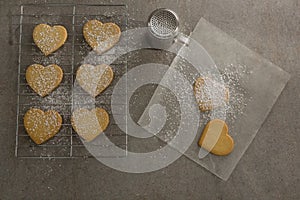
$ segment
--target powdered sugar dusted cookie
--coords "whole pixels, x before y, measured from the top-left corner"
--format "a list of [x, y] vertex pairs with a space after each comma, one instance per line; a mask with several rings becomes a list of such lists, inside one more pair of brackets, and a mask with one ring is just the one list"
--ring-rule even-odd
[[54, 135], [58, 133], [61, 127], [62, 122], [62, 118], [59, 113], [53, 110], [50, 110], [45, 112], [39, 109], [33, 108], [29, 109], [24, 116], [24, 126], [28, 134], [33, 141], [37, 144], [41, 144], [53, 137]]
[[209, 111], [215, 108], [222, 106], [225, 106], [227, 102], [228, 104], [229, 98], [229, 89], [227, 88], [222, 84], [208, 77], [200, 77], [196, 79], [194, 86], [194, 93], [197, 102], [201, 111]]
[[26, 71], [26, 78], [27, 82], [32, 89], [41, 96], [43, 97], [47, 95], [53, 91], [61, 82], [63, 77], [63, 72], [61, 68], [57, 65], [53, 64], [45, 67], [43, 65], [37, 64], [33, 64], [28, 67]]
[[109, 116], [107, 112], [104, 109], [100, 108], [95, 108], [91, 110], [83, 109], [85, 108], [81, 108], [76, 110], [72, 113], [71, 123], [73, 128], [78, 134], [80, 136], [86, 141], [88, 142], [93, 140], [94, 139], [106, 129], [109, 123]]
[[96, 66], [88, 64], [82, 64], [77, 71], [76, 76], [76, 80], [82, 88], [92, 96], [95, 97], [101, 93], [103, 91], [109, 86], [113, 79], [113, 71], [111, 67], [105, 64], [97, 65]]
[[84, 24], [83, 31], [83, 35], [88, 44], [99, 54], [100, 54], [110, 49], [119, 41], [121, 33], [119, 26], [113, 23], [103, 23], [97, 20], [90, 20]]
[[35, 43], [38, 47], [45, 55], [46, 56], [52, 53], [61, 47], [65, 42], [67, 38], [67, 31], [65, 27], [58, 25], [52, 27], [46, 24], [39, 24], [34, 28], [33, 33], [33, 39]]

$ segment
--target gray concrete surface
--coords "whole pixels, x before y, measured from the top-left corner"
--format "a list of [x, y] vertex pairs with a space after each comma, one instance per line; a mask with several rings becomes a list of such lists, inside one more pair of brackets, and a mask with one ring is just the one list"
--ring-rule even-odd
[[[246, 46], [265, 57], [291, 74], [291, 78], [256, 137], [240, 161], [235, 170], [227, 182], [221, 180], [187, 158], [182, 157], [168, 167], [158, 171], [144, 174], [129, 174], [116, 171], [101, 164], [96, 159], [52, 160], [34, 160], [18, 159], [14, 157], [16, 118], [17, 60], [17, 49], [11, 45], [10, 36], [12, 32], [9, 26], [9, 7], [19, 1], [0, 0], [0, 61], [1, 65], [0, 94], [0, 107], [1, 111], [0, 126], [0, 199], [166, 199], [300, 199], [300, 162], [299, 149], [300, 117], [299, 113], [300, 103], [300, 58], [300, 2], [296, 0], [273, 1], [265, 0], [247, 0], [243, 1], [231, 0], [174, 1], [170, 0], [164, 1], [128, 1], [129, 15], [134, 19], [145, 20], [150, 12], [157, 7], [169, 7], [178, 12], [182, 20], [183, 30], [187, 33], [192, 30], [200, 17], [204, 17], [210, 22], [223, 30]], [[88, 1], [100, 3], [104, 1]], [[34, 2], [29, 0], [21, 2]]]

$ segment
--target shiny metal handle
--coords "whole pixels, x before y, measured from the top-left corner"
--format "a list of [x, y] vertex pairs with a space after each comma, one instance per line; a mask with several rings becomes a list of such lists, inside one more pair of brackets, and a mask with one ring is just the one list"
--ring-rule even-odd
[[178, 42], [183, 44], [184, 45], [188, 46], [189, 45], [189, 41], [190, 41], [189, 37], [181, 33], [179, 33], [174, 40], [174, 42]]

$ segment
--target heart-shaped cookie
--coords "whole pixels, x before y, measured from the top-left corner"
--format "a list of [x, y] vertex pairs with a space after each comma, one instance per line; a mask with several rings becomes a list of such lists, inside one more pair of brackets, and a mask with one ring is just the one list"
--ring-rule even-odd
[[110, 49], [119, 41], [121, 33], [119, 26], [113, 23], [103, 23], [97, 20], [91, 20], [87, 22], [86, 22], [83, 27], [83, 35], [88, 44], [99, 54], [100, 54]]
[[229, 89], [227, 88], [221, 83], [208, 77], [200, 77], [196, 79], [194, 86], [194, 94], [196, 98], [197, 104], [199, 105], [199, 109], [204, 112], [205, 111], [209, 111], [215, 108], [219, 107], [224, 106], [228, 103], [229, 99]]
[[91, 110], [92, 111], [82, 108], [75, 110], [72, 114], [71, 122], [73, 128], [78, 134], [80, 136], [86, 141], [89, 142], [93, 140], [94, 139], [106, 129], [109, 123], [109, 116], [107, 112], [104, 109], [100, 108], [95, 108]]
[[33, 108], [29, 109], [24, 116], [24, 126], [28, 134], [33, 141], [37, 144], [41, 144], [53, 137], [56, 133], [57, 134], [60, 129], [62, 122], [62, 118], [59, 113], [53, 110], [50, 110], [45, 112], [39, 109]]
[[41, 96], [43, 97], [47, 95], [51, 92], [61, 83], [63, 76], [63, 72], [61, 68], [57, 65], [53, 64], [45, 67], [42, 65], [37, 64], [33, 64], [28, 67], [26, 71], [26, 78], [27, 82], [32, 89]]
[[65, 42], [67, 38], [67, 31], [65, 27], [58, 25], [52, 27], [46, 24], [39, 24], [34, 28], [33, 33], [33, 39], [35, 43], [38, 47], [45, 55], [46, 56], [52, 53], [61, 47]]
[[109, 86], [113, 79], [113, 71], [111, 67], [105, 64], [97, 65], [96, 66], [88, 64], [82, 64], [77, 71], [76, 76], [76, 80], [82, 88], [92, 96], [95, 97], [101, 93], [103, 91]]
[[234, 147], [234, 142], [232, 138], [228, 133], [228, 128], [227, 124], [223, 121], [218, 119], [214, 119], [207, 123], [204, 130], [198, 143], [201, 147], [212, 153], [216, 155], [220, 155], [222, 156], [227, 155], [232, 152], [232, 151]]

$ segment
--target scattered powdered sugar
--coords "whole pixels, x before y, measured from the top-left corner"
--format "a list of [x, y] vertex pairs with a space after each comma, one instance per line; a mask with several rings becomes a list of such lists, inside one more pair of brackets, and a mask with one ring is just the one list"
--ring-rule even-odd
[[210, 110], [216, 108], [220, 106], [226, 106], [229, 96], [229, 92], [225, 85], [211, 78], [207, 77], [201, 77], [196, 80], [194, 87], [195, 95], [197, 103], [198, 103], [201, 110], [204, 111]]
[[230, 88], [230, 102], [227, 107], [227, 113], [230, 114], [236, 113], [237, 114], [232, 117], [236, 118], [238, 113], [239, 114], [243, 114], [243, 110], [251, 100], [252, 97], [250, 96], [242, 84], [243, 78], [252, 73], [252, 71], [249, 71], [245, 65], [235, 65], [231, 64], [227, 66], [226, 66], [222, 72], [222, 77], [223, 79]]
[[98, 65], [93, 66], [95, 65], [83, 64], [85, 65], [81, 65], [77, 72], [76, 80], [82, 88], [90, 94], [95, 97], [96, 96], [100, 93], [107, 87], [108, 87], [111, 82], [113, 78], [113, 75], [110, 66], [104, 64]]
[[63, 59], [61, 59], [65, 56], [61, 55], [58, 55], [45, 57], [40, 55], [33, 55], [32, 58], [33, 62], [36, 63], [40, 63], [44, 65], [47, 65], [55, 63], [56, 64], [60, 64]]
[[[42, 45], [40, 47], [47, 51], [49, 51], [53, 48], [53, 44], [58, 42], [61, 41], [62, 38], [61, 38], [60, 34], [53, 29], [48, 29], [48, 30], [41, 32], [37, 33], [37, 35], [35, 35], [40, 37], [37, 39], [35, 39], [35, 43], [36, 42]], [[53, 37], [49, 37], [50, 34]]]
[[202, 121], [201, 119], [201, 124], [202, 128], [211, 118], [217, 118], [220, 116], [224, 116], [225, 113], [226, 121], [228, 123], [233, 127], [234, 123], [238, 116], [242, 115], [245, 108], [249, 102], [252, 98], [248, 93], [244, 86], [242, 81], [248, 75], [252, 73], [252, 72], [248, 70], [247, 66], [243, 65], [236, 65], [230, 64], [221, 68], [220, 73], [225, 85], [229, 91], [229, 100], [227, 104], [222, 107], [216, 109], [212, 112], [202, 112], [201, 115]]
[[75, 110], [72, 115], [72, 123], [73, 127], [77, 130], [75, 131], [82, 136], [86, 136], [90, 135], [94, 136], [97, 135], [102, 132], [102, 129], [97, 117], [96, 110], [94, 109], [91, 111], [84, 109], [77, 109], [79, 110]]
[[113, 47], [119, 40], [121, 33], [120, 29], [116, 24], [112, 23], [106, 23], [104, 24], [97, 20], [90, 20], [85, 24], [83, 28], [83, 32], [85, 39], [94, 50], [99, 54], [101, 54]]
[[51, 27], [49, 25], [41, 24], [36, 26], [33, 32], [33, 37], [34, 41], [36, 44], [41, 50], [46, 55], [47, 55], [55, 50], [61, 46], [65, 42], [67, 35], [66, 30], [65, 28], [61, 26], [57, 26]]
[[50, 110], [44, 113], [44, 112], [38, 109], [31, 109], [25, 114], [24, 119], [24, 123], [26, 130], [30, 135], [33, 138], [35, 138], [35, 140], [40, 142], [43, 141], [50, 136], [55, 134], [60, 129], [61, 123], [61, 118], [59, 114], [56, 111]]
[[26, 76], [28, 84], [32, 87], [34, 91], [43, 96], [50, 93], [60, 82], [62, 78], [61, 70], [60, 70], [58, 66], [54, 65], [50, 65], [45, 67], [40, 65], [34, 64], [29, 67], [26, 72]]
[[118, 41], [120, 36], [118, 35], [114, 35], [112, 36], [111, 36], [107, 38], [106, 39], [101, 41], [98, 37], [97, 40], [97, 41], [99, 45], [97, 45], [94, 49], [97, 53], [101, 54], [112, 48]]

